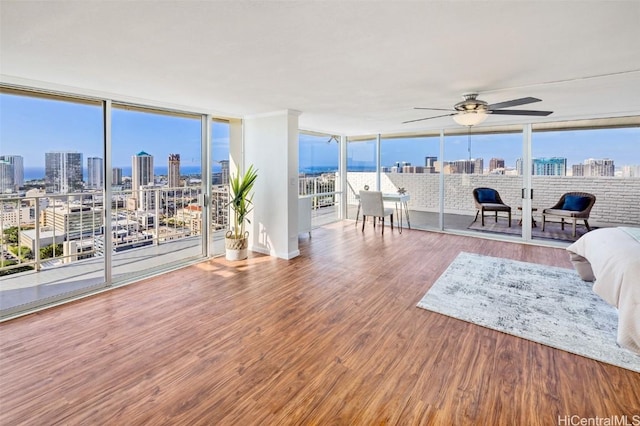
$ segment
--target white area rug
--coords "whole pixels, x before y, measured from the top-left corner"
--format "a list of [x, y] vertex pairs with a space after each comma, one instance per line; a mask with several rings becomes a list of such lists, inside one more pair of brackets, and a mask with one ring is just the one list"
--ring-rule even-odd
[[617, 322], [617, 310], [604, 301], [591, 290], [592, 284], [581, 280], [574, 270], [461, 252], [416, 306], [543, 344], [634, 371], [640, 372], [640, 356], [616, 345]]

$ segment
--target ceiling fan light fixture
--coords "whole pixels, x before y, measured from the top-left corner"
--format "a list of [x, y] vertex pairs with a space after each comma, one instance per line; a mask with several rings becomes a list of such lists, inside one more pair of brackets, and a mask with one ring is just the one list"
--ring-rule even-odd
[[460, 125], [467, 126], [472, 126], [477, 125], [485, 121], [488, 114], [484, 111], [468, 111], [466, 112], [461, 112], [452, 116], [455, 122]]
[[534, 116], [545, 117], [553, 113], [553, 111], [523, 110], [515, 109], [504, 109], [510, 107], [524, 105], [541, 101], [540, 99], [532, 97], [526, 97], [490, 104], [477, 98], [478, 93], [468, 93], [463, 95], [464, 100], [455, 104], [453, 109], [414, 107], [414, 109], [444, 111], [450, 111], [451, 113], [429, 117], [406, 121], [403, 124], [449, 116], [452, 116], [455, 122], [460, 125], [469, 127], [477, 125], [485, 121], [488, 114], [525, 116], [527, 115]]

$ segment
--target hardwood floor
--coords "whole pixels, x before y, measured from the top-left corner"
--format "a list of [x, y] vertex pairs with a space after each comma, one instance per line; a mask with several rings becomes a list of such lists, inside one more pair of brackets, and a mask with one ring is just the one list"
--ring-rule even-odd
[[478, 253], [571, 268], [564, 250], [426, 232], [405, 230], [403, 234], [367, 227], [364, 234], [349, 221], [314, 230], [312, 239], [300, 239], [301, 257], [288, 261], [258, 255], [234, 265], [218, 258], [96, 296], [1, 324], [0, 423], [4, 425], [94, 424], [107, 425], [165, 424], [169, 425], [402, 424], [556, 425], [560, 417], [575, 415], [585, 418], [640, 415], [640, 374], [609, 365], [417, 308], [417, 303], [460, 251]]

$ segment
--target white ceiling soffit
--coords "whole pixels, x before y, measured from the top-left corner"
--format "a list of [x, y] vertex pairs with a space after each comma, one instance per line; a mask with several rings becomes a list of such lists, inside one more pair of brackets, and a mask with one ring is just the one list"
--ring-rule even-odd
[[449, 116], [405, 125], [401, 122], [440, 114], [436, 111], [414, 111], [413, 106], [450, 108], [467, 92], [478, 92], [480, 99], [493, 103], [531, 95], [543, 101], [517, 108], [555, 111], [549, 117], [490, 116], [482, 126], [640, 115], [640, 1], [425, 1], [421, 2], [389, 1], [295, 2], [211, 1], [133, 2], [0, 1], [0, 72], [5, 83], [25, 81], [44, 87], [68, 87], [84, 93], [98, 93], [155, 104], [180, 105], [194, 110], [238, 117], [288, 109], [300, 110], [300, 128], [348, 135], [405, 132], [457, 127]]

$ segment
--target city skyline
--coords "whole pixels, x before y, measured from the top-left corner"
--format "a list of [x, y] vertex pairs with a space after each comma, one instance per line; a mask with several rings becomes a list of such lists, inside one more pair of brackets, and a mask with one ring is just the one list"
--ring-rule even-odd
[[[80, 152], [86, 157], [104, 158], [102, 111], [99, 105], [53, 100], [36, 97], [0, 94], [0, 155], [22, 155], [25, 169], [45, 168], [43, 151]], [[140, 151], [146, 151], [158, 158], [168, 158], [179, 146], [182, 166], [199, 166], [201, 162], [201, 124], [199, 119], [160, 113], [145, 112], [114, 107], [112, 111], [112, 164], [104, 166], [126, 168], [130, 166], [131, 156]], [[213, 159], [219, 161], [227, 158], [229, 150], [229, 129], [226, 123], [214, 121], [212, 125], [212, 147]]]
[[[180, 159], [180, 154], [173, 153], [168, 155], [166, 160], [166, 164], [161, 163], [153, 167], [156, 174], [168, 176], [171, 172], [172, 164], [176, 157]], [[46, 174], [46, 168], [42, 168], [24, 167], [24, 180], [44, 179]], [[568, 175], [578, 166], [588, 163], [594, 157], [584, 158], [572, 164], [566, 157], [537, 157], [533, 156], [532, 160], [540, 159], [559, 158], [564, 158], [566, 162], [565, 168]], [[408, 161], [398, 161], [385, 163], [385, 149], [382, 150], [383, 163], [383, 167], [388, 168], [392, 167], [398, 163], [409, 164], [415, 166], [422, 166], [425, 160], [421, 162], [419, 157], [416, 162]], [[319, 165], [315, 163], [308, 162], [307, 168], [329, 168], [333, 167], [337, 169], [337, 159], [331, 159], [332, 164]], [[180, 171], [185, 171], [184, 175], [194, 174], [200, 172], [200, 166], [184, 166], [180, 165]], [[112, 167], [117, 168], [123, 171], [123, 176], [132, 177], [133, 169], [131, 166]], [[83, 173], [87, 177], [86, 181], [90, 185], [91, 175], [91, 168], [88, 163], [86, 167], [82, 167]], [[474, 155], [472, 160], [478, 159], [486, 161], [487, 166], [490, 160], [498, 158], [504, 160], [503, 158], [494, 156], [489, 158]], [[517, 169], [520, 158], [516, 158], [514, 165], [506, 164], [503, 166], [508, 169]], [[640, 161], [637, 163], [615, 164], [616, 169], [626, 166], [636, 166], [640, 165]], [[301, 153], [300, 172], [305, 170], [304, 161]], [[463, 161], [466, 160], [461, 158], [456, 160], [450, 159], [444, 161], [448, 163]], [[84, 153], [79, 153], [76, 151], [51, 151], [54, 152], [63, 152], [76, 153], [84, 156]], [[98, 160], [103, 161], [101, 157], [88, 157], [87, 160]], [[608, 157], [603, 157], [596, 160], [610, 160], [616, 162]], [[430, 158], [438, 160], [437, 156], [427, 156], [424, 158]], [[10, 155], [0, 155], [0, 158], [9, 157], [13, 157]], [[44, 158], [52, 152], [44, 152]], [[490, 170], [492, 167], [485, 167], [485, 171]], [[38, 176], [34, 176], [34, 169], [37, 171]], [[301, 134], [301, 143], [305, 135]], [[220, 169], [220, 166], [214, 165], [214, 168]], [[406, 153], [401, 154], [401, 156], [406, 158]]]
[[[628, 128], [544, 132], [534, 132], [532, 136], [532, 158], [562, 157], [567, 159], [568, 166], [581, 163], [590, 158], [602, 159], [606, 158], [614, 160], [617, 168], [626, 165], [640, 165], [640, 127]], [[492, 158], [504, 158], [506, 167], [515, 169], [517, 160], [522, 157], [522, 133], [491, 135], [471, 135], [471, 155], [469, 155], [469, 135], [445, 136], [445, 161], [455, 161], [473, 158], [483, 158], [487, 163]], [[398, 162], [408, 162], [414, 165], [424, 166], [424, 157], [439, 157], [439, 137], [381, 138], [381, 166], [389, 167]], [[312, 163], [318, 166], [325, 166], [337, 162], [338, 149], [335, 143], [328, 143], [326, 138], [311, 135], [301, 134], [301, 148], [300, 168], [303, 169]], [[375, 165], [374, 138], [366, 141], [349, 144], [348, 153], [350, 163]]]
[[[24, 169], [45, 168], [45, 151], [80, 151], [85, 157], [103, 158], [102, 111], [98, 105], [52, 100], [35, 97], [0, 94], [0, 155], [22, 155]], [[104, 166], [129, 169], [131, 155], [144, 150], [158, 159], [157, 164], [164, 166], [170, 154], [179, 153], [184, 170], [201, 165], [200, 121], [193, 118], [123, 109], [114, 107], [112, 111], [112, 163]], [[625, 128], [540, 132], [533, 132], [532, 154], [536, 158], [566, 157], [568, 168], [589, 158], [613, 159], [617, 167], [640, 164], [640, 127]], [[517, 159], [522, 157], [522, 134], [471, 135], [471, 154], [468, 150], [469, 135], [446, 136], [444, 162], [471, 158], [484, 158], [487, 163], [493, 157], [505, 159], [505, 167], [514, 168]], [[384, 137], [381, 144], [382, 166], [389, 166], [404, 161], [421, 166], [426, 156], [439, 156], [439, 137], [424, 137], [405, 139]], [[329, 141], [329, 135], [322, 137], [300, 133], [300, 169], [328, 166], [338, 167], [338, 144]], [[229, 126], [223, 123], [212, 122], [212, 143], [213, 159], [219, 161], [229, 158]], [[362, 149], [361, 142], [349, 143], [350, 161], [355, 158], [361, 163], [375, 163], [374, 151], [369, 145]]]

